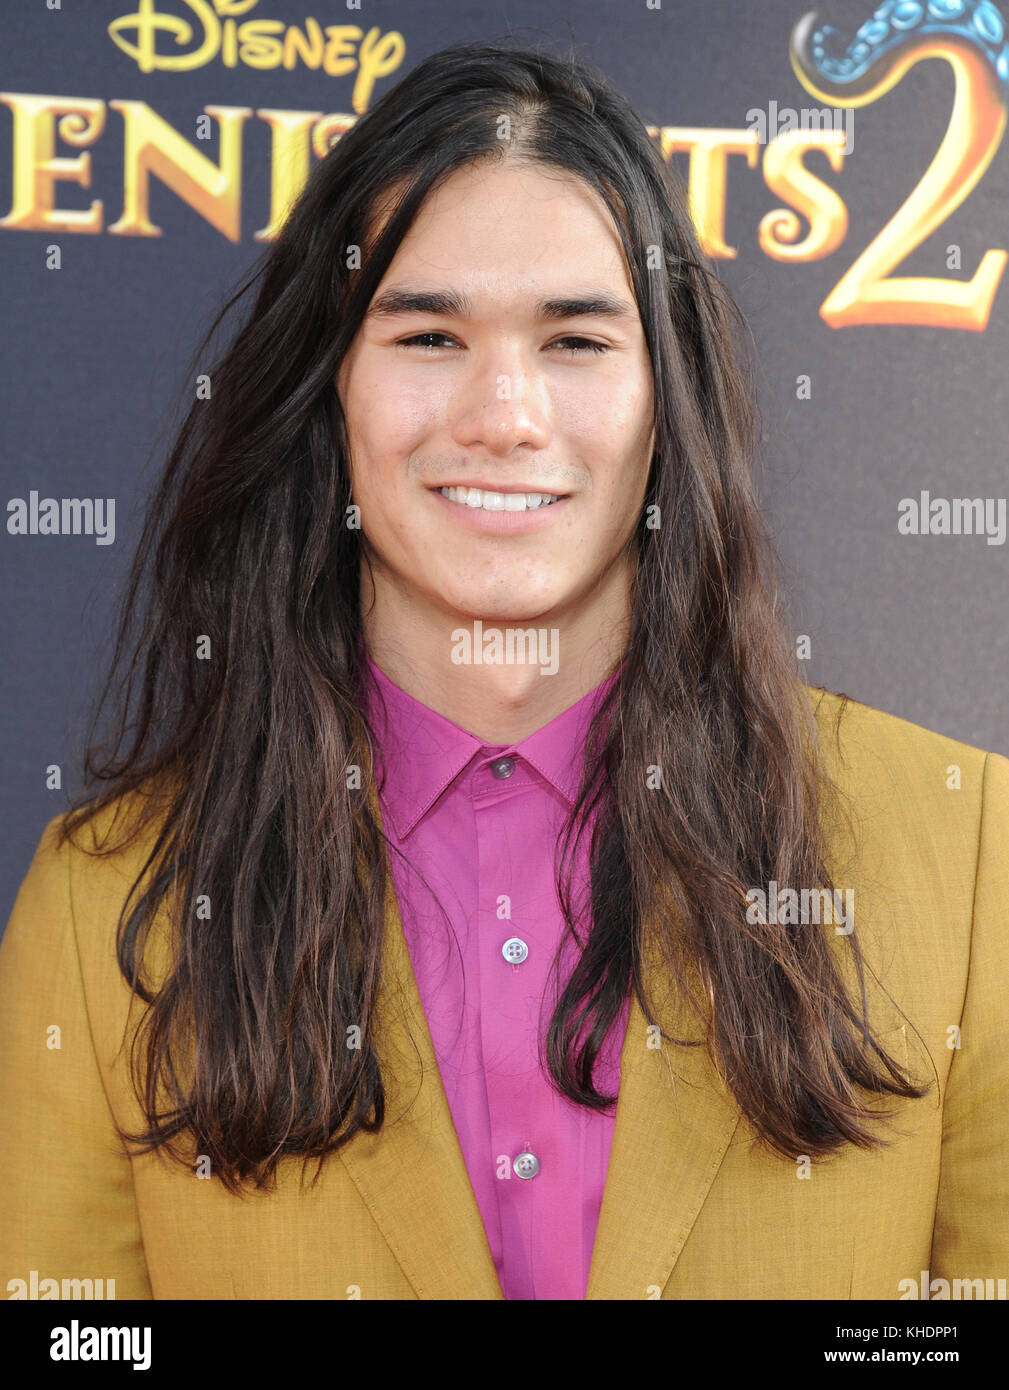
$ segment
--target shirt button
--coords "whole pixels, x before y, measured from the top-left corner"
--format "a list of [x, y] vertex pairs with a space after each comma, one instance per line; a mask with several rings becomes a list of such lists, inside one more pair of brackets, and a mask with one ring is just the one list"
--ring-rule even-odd
[[539, 1172], [540, 1164], [536, 1154], [526, 1151], [517, 1156], [513, 1162], [513, 1170], [518, 1177], [525, 1179], [531, 1179]]
[[514, 758], [505, 756], [496, 759], [491, 762], [490, 767], [495, 778], [504, 779], [511, 776], [515, 767], [515, 762]]
[[502, 953], [506, 961], [513, 964], [519, 964], [527, 958], [529, 951], [527, 944], [521, 938], [513, 937], [506, 940], [502, 947]]

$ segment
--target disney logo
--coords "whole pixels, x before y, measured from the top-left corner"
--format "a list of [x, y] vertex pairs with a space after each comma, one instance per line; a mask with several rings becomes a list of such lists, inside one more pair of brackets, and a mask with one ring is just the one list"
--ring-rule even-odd
[[[405, 54], [405, 40], [399, 31], [383, 32], [376, 26], [366, 32], [356, 25], [323, 25], [309, 16], [300, 27], [275, 19], [240, 19], [256, 7], [260, 0], [180, 0], [189, 17], [156, 9], [156, 0], [138, 0], [136, 11], [111, 21], [107, 33], [120, 50], [135, 60], [140, 71], [186, 71], [201, 67], [218, 57], [227, 68], [241, 64], [258, 69], [294, 68], [297, 61], [336, 77], [358, 71], [352, 102], [355, 112], [364, 112], [376, 80], [398, 68]], [[176, 52], [158, 51], [160, 37], [170, 38]], [[187, 52], [177, 51], [192, 44]]]

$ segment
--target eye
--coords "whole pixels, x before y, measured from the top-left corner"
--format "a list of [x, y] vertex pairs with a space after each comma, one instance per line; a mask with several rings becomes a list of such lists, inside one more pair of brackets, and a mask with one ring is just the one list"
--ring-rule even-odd
[[564, 344], [577, 344], [581, 346], [570, 346], [563, 349], [567, 351], [580, 352], [589, 351], [595, 353], [604, 353], [610, 350], [609, 345], [585, 338], [574, 336], [569, 336], [555, 341], [551, 346], [560, 346]]
[[398, 341], [396, 345], [401, 347], [422, 346], [425, 350], [434, 351], [443, 345], [439, 343], [432, 343], [425, 340], [438, 339], [450, 340], [450, 335], [435, 331], [427, 331]]

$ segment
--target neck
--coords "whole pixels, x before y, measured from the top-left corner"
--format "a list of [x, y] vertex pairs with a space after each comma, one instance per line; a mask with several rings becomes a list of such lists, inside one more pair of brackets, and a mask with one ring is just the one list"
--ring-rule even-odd
[[508, 618], [491, 614], [480, 618], [417, 599], [379, 573], [371, 581], [362, 567], [362, 627], [365, 644], [374, 663], [402, 690], [488, 744], [503, 745], [520, 742], [578, 701], [611, 673], [625, 653], [630, 623], [630, 578], [625, 565], [614, 565], [587, 600], [531, 618]]

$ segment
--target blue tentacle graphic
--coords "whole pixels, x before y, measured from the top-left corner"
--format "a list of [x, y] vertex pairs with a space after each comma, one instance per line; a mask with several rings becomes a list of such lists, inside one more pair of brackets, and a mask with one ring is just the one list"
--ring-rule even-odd
[[831, 99], [855, 98], [876, 87], [886, 72], [914, 41], [939, 34], [955, 35], [976, 47], [990, 62], [1004, 101], [1009, 101], [1009, 42], [1006, 21], [992, 0], [886, 0], [860, 28], [846, 46], [840, 30], [821, 22], [817, 10], [806, 14], [794, 27], [790, 43], [793, 60], [812, 85]]

